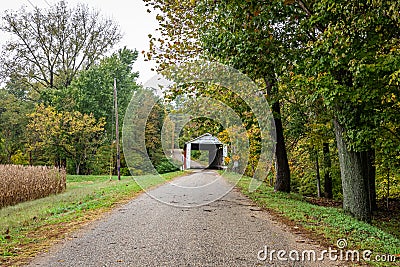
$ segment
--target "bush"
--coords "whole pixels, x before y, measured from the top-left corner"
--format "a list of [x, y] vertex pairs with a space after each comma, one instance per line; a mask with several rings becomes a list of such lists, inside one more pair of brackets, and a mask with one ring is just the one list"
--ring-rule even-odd
[[65, 190], [66, 186], [66, 171], [62, 169], [40, 166], [5, 165], [0, 165], [0, 208], [26, 201], [41, 198], [53, 194], [59, 193]]
[[177, 171], [179, 170], [179, 167], [178, 167], [171, 162], [166, 158], [163, 158], [155, 167], [158, 173], [160, 174]]

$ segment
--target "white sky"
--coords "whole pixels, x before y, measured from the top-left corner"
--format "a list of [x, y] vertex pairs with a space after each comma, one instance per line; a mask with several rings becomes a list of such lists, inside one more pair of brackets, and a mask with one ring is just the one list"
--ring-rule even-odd
[[[133, 66], [133, 71], [139, 71], [139, 77], [138, 82], [144, 84], [157, 73], [151, 71], [150, 69], [155, 66], [155, 63], [149, 62], [145, 62], [141, 51], [147, 51], [149, 47], [148, 33], [154, 34], [154, 32], [157, 27], [157, 22], [155, 18], [155, 13], [148, 13], [143, 0], [66, 0], [69, 6], [74, 6], [78, 3], [86, 3], [90, 8], [92, 7], [99, 10], [103, 16], [110, 17], [117, 23], [118, 23], [123, 34], [123, 38], [115, 47], [115, 49], [121, 48], [125, 46], [130, 49], [137, 49], [139, 53], [138, 59]], [[24, 5], [29, 10], [33, 9], [32, 4], [40, 8], [45, 8], [59, 1], [56, 0], [18, 0], [6, 1], [2, 0], [0, 6], [0, 15], [3, 16], [5, 10], [11, 9], [14, 10], [18, 9]], [[4, 35], [0, 35], [0, 45], [4, 45]]]

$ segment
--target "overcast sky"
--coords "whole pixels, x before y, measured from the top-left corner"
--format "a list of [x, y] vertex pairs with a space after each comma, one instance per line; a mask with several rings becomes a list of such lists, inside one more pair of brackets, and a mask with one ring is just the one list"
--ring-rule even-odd
[[[66, 0], [69, 6], [73, 6], [79, 3], [84, 3], [101, 11], [102, 15], [113, 18], [120, 26], [121, 30], [124, 35], [122, 40], [117, 45], [115, 48], [126, 46], [131, 49], [137, 49], [139, 52], [139, 57], [137, 61], [134, 65], [134, 71], [139, 71], [140, 75], [138, 82], [143, 84], [156, 74], [149, 70], [156, 65], [150, 62], [145, 62], [141, 51], [148, 50], [148, 33], [154, 33], [157, 26], [154, 13], [149, 14], [142, 0]], [[23, 5], [30, 10], [33, 9], [32, 5], [42, 8], [48, 7], [58, 1], [56, 0], [14, 0], [10, 1], [1, 1], [0, 7], [1, 17], [6, 9], [18, 9]], [[4, 44], [4, 35], [0, 35], [0, 44]]]

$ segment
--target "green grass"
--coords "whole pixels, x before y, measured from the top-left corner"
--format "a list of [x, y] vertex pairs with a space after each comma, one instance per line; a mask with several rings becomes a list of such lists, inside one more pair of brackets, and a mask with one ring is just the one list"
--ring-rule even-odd
[[[375, 266], [400, 266], [400, 240], [394, 236], [372, 225], [359, 221], [344, 213], [341, 208], [327, 207], [319, 206], [306, 202], [300, 194], [274, 192], [272, 188], [263, 183], [258, 189], [250, 193], [248, 189], [251, 178], [243, 176], [236, 186], [259, 206], [271, 211], [285, 220], [288, 220], [305, 229], [315, 238], [323, 236], [324, 243], [328, 243], [331, 247], [335, 247], [338, 239], [346, 238], [348, 245], [347, 249], [369, 250], [373, 251], [373, 255], [382, 254], [398, 255], [397, 261], [393, 263], [384, 262], [386, 263], [370, 262]], [[239, 175], [231, 173], [226, 173], [222, 176], [233, 182], [237, 181]]]
[[44, 198], [18, 204], [0, 209], [0, 254], [1, 258], [0, 265], [18, 265], [37, 253], [41, 247], [48, 245], [49, 240], [55, 240], [61, 237], [66, 233], [78, 227], [83, 223], [97, 218], [103, 213], [119, 203], [130, 199], [143, 190], [159, 184], [163, 182], [182, 175], [184, 172], [164, 173], [161, 180], [158, 176], [149, 175], [140, 177], [141, 187], [136, 183], [133, 177], [122, 177], [120, 182], [115, 176], [110, 180], [110, 176], [75, 176], [71, 175], [67, 176], [67, 190], [61, 194], [48, 196]]
[[[110, 182], [109, 176], [67, 176], [67, 189], [64, 193], [7, 207], [0, 209], [0, 250], [1, 258], [0, 265], [19, 265], [48, 246], [55, 240], [62, 237], [68, 232], [79, 227], [83, 223], [98, 218], [105, 211], [109, 210], [117, 204], [132, 198], [143, 189], [130, 177], [122, 177], [122, 181], [117, 181], [115, 176]], [[272, 188], [264, 184], [254, 192], [247, 192], [250, 178], [242, 177], [237, 186], [258, 205], [272, 211], [281, 217], [294, 222], [310, 232], [316, 237], [323, 236], [325, 241], [334, 247], [338, 238], [346, 238], [349, 249], [371, 250], [376, 254], [400, 254], [400, 240], [374, 226], [358, 221], [344, 213], [338, 208], [316, 206], [305, 201], [301, 195], [295, 194], [275, 193]], [[141, 177], [141, 184], [146, 188], [160, 184], [162, 180], [154, 176]], [[162, 175], [166, 181], [183, 174], [183, 172], [177, 172]], [[237, 179], [237, 174], [223, 174], [230, 181]], [[400, 266], [387, 263], [372, 263], [377, 266]]]
[[375, 218], [373, 218], [372, 223], [372, 224], [386, 232], [391, 234], [398, 238], [400, 238], [400, 202], [394, 203], [395, 207], [392, 206], [390, 211], [388, 211], [386, 207], [383, 205], [381, 200], [381, 205], [379, 206], [380, 210], [375, 214]]

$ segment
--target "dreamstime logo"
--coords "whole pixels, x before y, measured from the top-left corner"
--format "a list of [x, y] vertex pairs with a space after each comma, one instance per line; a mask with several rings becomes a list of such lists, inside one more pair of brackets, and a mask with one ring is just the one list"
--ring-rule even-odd
[[[147, 88], [160, 89], [174, 89], [185, 88], [185, 91], [197, 91], [201, 88], [205, 89], [209, 88], [218, 93], [218, 88], [223, 88], [230, 96], [247, 105], [247, 109], [251, 111], [258, 124], [260, 133], [260, 155], [257, 162], [252, 162], [255, 169], [254, 175], [249, 187], [250, 192], [257, 189], [268, 173], [272, 164], [275, 147], [275, 127], [272, 114], [264, 95], [254, 82], [245, 75], [234, 69], [219, 63], [200, 60], [171, 67], [163, 73], [163, 78], [154, 78], [146, 85], [147, 89], [139, 90], [133, 95], [125, 115], [122, 136], [124, 154], [127, 164], [133, 175], [137, 173], [150, 173], [158, 175], [159, 183], [163, 182], [164, 178], [159, 175], [148, 154], [147, 141], [148, 123], [151, 119], [153, 110], [159, 101], [156, 95]], [[227, 169], [234, 168], [239, 174], [235, 180], [236, 184], [243, 174], [249, 161], [250, 142], [242, 119], [232, 107], [212, 95], [202, 96], [197, 96], [193, 93], [192, 97], [186, 97], [184, 108], [175, 108], [164, 120], [161, 138], [164, 155], [171, 163], [176, 164], [175, 159], [183, 158], [183, 154], [178, 150], [173, 151], [171, 143], [177, 144], [177, 137], [175, 133], [179, 133], [192, 120], [200, 118], [207, 118], [222, 126], [228, 132], [231, 155], [233, 152], [238, 160], [229, 164]], [[160, 197], [152, 191], [147, 191], [153, 198], [172, 205], [186, 207], [203, 205], [219, 199], [228, 193], [234, 186], [228, 188], [220, 186], [220, 175], [204, 183], [169, 183], [168, 186], [179, 187], [179, 194], [186, 196], [193, 196], [193, 200], [179, 201], [170, 201]], [[144, 189], [148, 188], [148, 177], [138, 175], [134, 177], [137, 183]], [[210, 191], [209, 196], [200, 200], [194, 197]]]
[[338, 239], [336, 243], [338, 248], [341, 249], [343, 249], [347, 247], [347, 240], [342, 238], [343, 239]]
[[396, 262], [396, 256], [388, 254], [375, 254], [370, 250], [362, 250], [364, 251], [346, 249], [348, 244], [346, 239], [338, 239], [336, 243], [337, 249], [329, 247], [327, 250], [323, 250], [319, 252], [312, 250], [305, 250], [301, 251], [297, 250], [279, 250], [271, 249], [267, 246], [263, 246], [265, 247], [257, 253], [257, 259], [261, 261], [267, 261], [271, 262], [276, 261], [292, 261], [303, 262], [307, 261], [312, 262], [329, 260], [327, 261], [346, 261], [357, 262], [364, 261], [371, 262], [369, 261], [382, 262]]

